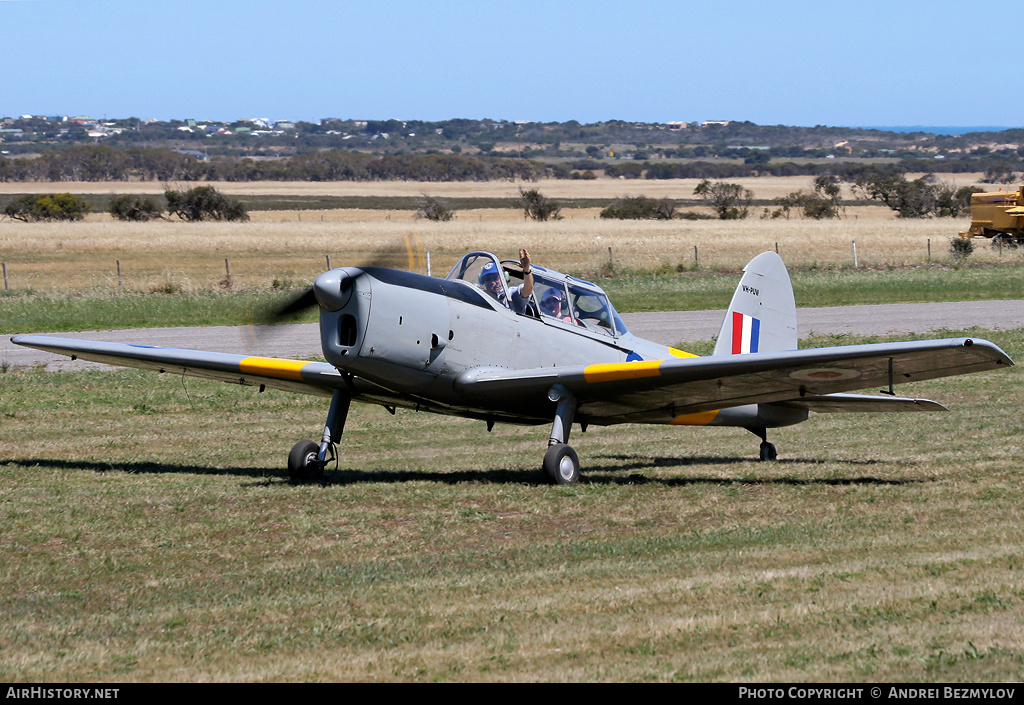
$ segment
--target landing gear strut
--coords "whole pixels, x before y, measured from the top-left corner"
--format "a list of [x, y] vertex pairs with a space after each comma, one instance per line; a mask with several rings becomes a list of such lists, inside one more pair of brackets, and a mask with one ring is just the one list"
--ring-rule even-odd
[[763, 462], [766, 461], [777, 461], [777, 451], [775, 445], [767, 441], [766, 427], [760, 427], [758, 428], [748, 428], [749, 431], [760, 437], [762, 441], [759, 450], [759, 460]]
[[342, 435], [352, 397], [345, 390], [334, 390], [320, 445], [308, 440], [299, 441], [291, 450], [288, 460], [288, 470], [290, 478], [297, 482], [317, 480], [322, 478], [324, 469], [328, 463], [336, 459], [335, 448]]
[[567, 444], [576, 407], [575, 397], [570, 391], [561, 385], [556, 384], [548, 391], [548, 398], [556, 404], [556, 411], [548, 444], [548, 449], [543, 460], [543, 469], [550, 480], [555, 484], [568, 485], [577, 484], [580, 476], [580, 466], [578, 457], [574, 449]]

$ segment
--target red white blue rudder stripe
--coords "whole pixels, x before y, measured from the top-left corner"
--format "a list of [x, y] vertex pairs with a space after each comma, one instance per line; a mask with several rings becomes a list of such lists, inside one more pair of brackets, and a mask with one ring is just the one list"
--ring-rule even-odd
[[760, 320], [751, 316], [734, 311], [732, 315], [732, 354], [754, 353], [759, 352]]

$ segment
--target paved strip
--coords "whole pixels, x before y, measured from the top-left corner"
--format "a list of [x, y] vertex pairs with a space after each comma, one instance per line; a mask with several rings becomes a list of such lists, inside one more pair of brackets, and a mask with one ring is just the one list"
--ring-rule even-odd
[[[957, 330], [976, 326], [988, 329], [1005, 330], [1024, 328], [1024, 300], [987, 301], [869, 305], [797, 309], [800, 336], [841, 334], [856, 335], [880, 335], [906, 333], [926, 333], [946, 329]], [[273, 326], [228, 326], [130, 329], [107, 331], [86, 331], [52, 334], [62, 337], [233, 353], [267, 357], [308, 358], [320, 355], [318, 326], [314, 323]], [[623, 314], [622, 318], [635, 335], [668, 345], [675, 345], [710, 340], [720, 332], [724, 311], [658, 312]], [[80, 361], [72, 363], [69, 358], [14, 345], [10, 341], [10, 335], [0, 336], [0, 362], [13, 366], [44, 366], [49, 370], [73, 370], [108, 367], [100, 364]]]
[[[1024, 327], [1024, 300], [981, 301], [863, 305], [813, 308], [797, 308], [799, 336], [844, 334], [853, 335], [881, 335], [905, 333], [927, 333], [944, 329], [957, 330], [978, 326], [987, 329], [1010, 330]], [[658, 312], [621, 315], [626, 324], [635, 335], [669, 345], [681, 342], [694, 342], [710, 340], [719, 334], [724, 315], [723, 311], [694, 311], [690, 312]]]

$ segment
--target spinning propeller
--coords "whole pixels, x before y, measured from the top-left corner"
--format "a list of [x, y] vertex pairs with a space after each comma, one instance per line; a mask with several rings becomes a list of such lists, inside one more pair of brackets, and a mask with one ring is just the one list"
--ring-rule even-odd
[[[364, 272], [360, 271], [354, 272], [349, 269], [333, 269], [318, 276], [313, 285], [284, 303], [267, 311], [257, 317], [260, 323], [269, 324], [279, 323], [295, 317], [314, 307], [321, 305], [330, 310], [337, 310], [343, 307], [350, 296], [353, 284]], [[410, 234], [403, 235], [402, 242], [393, 244], [376, 252], [367, 262], [358, 266], [359, 270], [376, 267], [382, 267], [415, 271], [423, 267], [425, 259], [422, 246], [418, 238], [418, 234], [415, 230]]]

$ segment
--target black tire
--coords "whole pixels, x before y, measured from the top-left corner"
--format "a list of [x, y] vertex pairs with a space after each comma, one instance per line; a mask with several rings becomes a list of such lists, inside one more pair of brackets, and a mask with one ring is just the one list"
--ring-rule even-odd
[[314, 480], [321, 478], [323, 474], [323, 466], [317, 462], [317, 456], [319, 452], [319, 446], [312, 441], [304, 440], [295, 444], [290, 452], [288, 460], [288, 470], [290, 478], [294, 481], [298, 482]]
[[773, 443], [766, 442], [762, 442], [760, 446], [760, 461], [777, 461], [777, 450]]
[[578, 483], [580, 476], [580, 466], [578, 457], [573, 448], [565, 444], [556, 444], [549, 447], [544, 457], [543, 468], [547, 476], [554, 484], [565, 485], [572, 485]]

